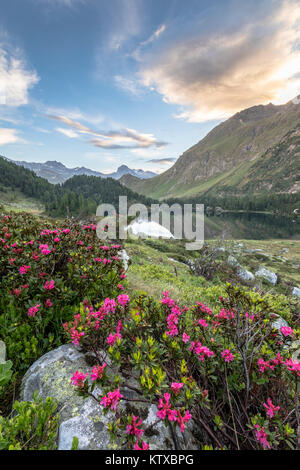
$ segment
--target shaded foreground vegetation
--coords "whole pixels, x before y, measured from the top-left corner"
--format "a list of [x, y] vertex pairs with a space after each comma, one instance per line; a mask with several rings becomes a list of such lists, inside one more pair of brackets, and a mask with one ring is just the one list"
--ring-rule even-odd
[[[97, 352], [90, 377], [78, 370], [70, 379], [70, 387], [75, 386], [81, 396], [93, 396], [104, 412], [112, 411], [116, 417], [108, 424], [111, 438], [119, 448], [148, 449], [147, 436], [150, 430], [143, 427], [143, 417], [136, 415], [134, 404], [142, 401], [146, 406], [157, 405], [157, 420], [172, 428], [175, 449], [181, 447], [175, 433], [193, 432], [200, 449], [299, 449], [299, 360], [295, 353], [295, 343], [299, 338], [299, 315], [295, 303], [288, 297], [274, 292], [266, 295], [252, 288], [226, 282], [226, 278], [207, 284], [205, 278], [191, 281], [183, 298], [175, 297], [166, 291], [156, 298], [129, 286], [136, 261], [134, 256], [127, 281], [120, 256], [121, 244], [97, 239], [95, 224], [82, 225], [69, 221], [56, 223], [27, 214], [3, 213], [0, 218], [0, 336], [7, 346], [8, 364], [0, 369], [0, 401], [7, 404], [0, 412], [0, 447], [32, 449], [55, 448], [57, 428], [59, 415], [52, 401], [15, 404], [15, 414], [11, 416], [13, 389], [29, 366], [44, 353], [68, 341], [84, 351]], [[134, 383], [135, 396], [129, 403], [119, 390]], [[162, 271], [153, 264], [153, 279], [158, 279]], [[289, 326], [274, 327], [279, 315]], [[149, 241], [148, 248], [152, 249], [156, 242], [161, 247], [160, 241]], [[95, 393], [95, 384], [101, 386], [101, 396]], [[28, 434], [36, 437], [28, 444]], [[184, 257], [179, 248], [178, 255]]]

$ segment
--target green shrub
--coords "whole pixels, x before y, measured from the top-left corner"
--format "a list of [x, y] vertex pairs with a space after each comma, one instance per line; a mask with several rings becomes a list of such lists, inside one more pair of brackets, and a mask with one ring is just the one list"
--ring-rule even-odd
[[16, 401], [13, 406], [14, 414], [13, 418], [4, 418], [0, 416], [0, 450], [51, 450], [56, 448], [56, 441], [58, 426], [57, 406], [52, 397], [47, 397], [44, 401], [36, 392], [33, 396], [33, 402], [27, 402], [26, 401], [20, 402]]

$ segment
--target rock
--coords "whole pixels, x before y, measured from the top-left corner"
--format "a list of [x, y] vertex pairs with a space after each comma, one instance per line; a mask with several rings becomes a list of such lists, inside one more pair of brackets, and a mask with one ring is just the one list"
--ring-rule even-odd
[[260, 251], [260, 252], [253, 253], [253, 257], [257, 258], [256, 259], [261, 261], [268, 260], [270, 259], [270, 255], [266, 253]]
[[210, 216], [214, 214], [214, 210], [213, 207], [207, 206], [205, 208], [205, 212], [207, 216]]
[[0, 364], [4, 364], [6, 361], [6, 347], [4, 342], [2, 341], [0, 341]]
[[[120, 443], [111, 445], [107, 428], [107, 424], [115, 419], [114, 413], [103, 414], [101, 406], [91, 397], [86, 399], [77, 395], [75, 387], [71, 384], [70, 380], [74, 372], [78, 370], [84, 373], [90, 372], [92, 368], [86, 361], [87, 356], [70, 344], [66, 344], [46, 354], [36, 361], [28, 370], [22, 380], [21, 393], [21, 400], [30, 401], [35, 390], [44, 398], [50, 396], [54, 398], [58, 405], [59, 417], [58, 450], [70, 450], [75, 435], [79, 441], [78, 449], [85, 450], [120, 449]], [[155, 405], [150, 406], [143, 403], [120, 401], [120, 413], [132, 413], [141, 417], [144, 423], [144, 429], [157, 420], [156, 414], [157, 410]], [[175, 449], [169, 428], [165, 427], [163, 423], [159, 422], [149, 435], [145, 434], [145, 440], [150, 444], [150, 449], [156, 450]], [[184, 444], [183, 437], [179, 430], [178, 439], [183, 449], [198, 449], [197, 442], [192, 433], [192, 419], [185, 432], [185, 438], [188, 444]], [[119, 389], [125, 398], [133, 398], [137, 396], [135, 392], [125, 387]], [[101, 396], [101, 389], [97, 386], [93, 393]], [[137, 382], [130, 378], [130, 384], [137, 387]], [[104, 359], [109, 365], [109, 358]], [[117, 373], [122, 377], [121, 373]]]
[[277, 281], [277, 275], [273, 272], [264, 267], [261, 267], [255, 272], [255, 276], [261, 278], [262, 278], [266, 281], [272, 284], [272, 285], [276, 285]]
[[272, 322], [272, 327], [280, 332], [281, 335], [281, 328], [285, 326], [288, 327], [289, 325], [282, 317], [276, 314], [272, 314], [278, 318], [276, 320]]
[[252, 272], [249, 271], [241, 267], [237, 270], [237, 274], [242, 280], [246, 281], [250, 281], [255, 279], [255, 277]]
[[291, 357], [294, 362], [300, 362], [300, 340], [295, 340], [297, 341], [293, 341], [290, 347], [290, 348], [293, 352]]
[[228, 255], [227, 262], [228, 264], [232, 266], [239, 266], [239, 264], [236, 258], [231, 255], [229, 257]]
[[292, 294], [292, 295], [300, 298], [300, 288], [296, 287], [293, 287]]
[[217, 206], [215, 208], [215, 214], [216, 216], [220, 216], [224, 211], [221, 207]]

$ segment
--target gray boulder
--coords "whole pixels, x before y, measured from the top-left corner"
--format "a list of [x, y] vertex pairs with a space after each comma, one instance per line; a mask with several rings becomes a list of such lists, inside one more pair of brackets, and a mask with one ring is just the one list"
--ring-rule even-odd
[[273, 285], [276, 285], [278, 279], [276, 273], [273, 272], [264, 267], [260, 267], [255, 273], [255, 276], [263, 279]]
[[239, 266], [239, 264], [237, 260], [234, 256], [230, 255], [229, 255], [227, 259], [227, 263], [232, 266]]
[[292, 295], [300, 298], [300, 288], [296, 287], [294, 287], [292, 293]]
[[237, 275], [243, 280], [246, 281], [250, 281], [255, 279], [255, 277], [252, 272], [249, 271], [241, 267], [239, 267], [237, 271]]
[[[111, 445], [107, 428], [107, 424], [115, 419], [113, 413], [104, 414], [100, 405], [92, 398], [79, 397], [70, 380], [74, 372], [78, 370], [84, 373], [91, 372], [92, 366], [87, 365], [87, 356], [70, 344], [66, 344], [46, 354], [36, 361], [28, 370], [23, 379], [21, 389], [21, 400], [30, 401], [36, 389], [43, 398], [50, 396], [54, 398], [58, 405], [59, 419], [58, 450], [70, 450], [74, 436], [78, 437], [79, 443], [78, 448], [82, 450], [120, 449], [119, 443]], [[132, 413], [140, 416], [143, 420], [143, 429], [157, 421], [156, 415], [157, 409], [154, 404], [150, 406], [143, 403], [134, 402], [134, 406], [130, 406], [132, 402], [121, 401], [119, 407], [122, 414]], [[165, 427], [161, 421], [151, 431], [150, 435], [145, 435], [144, 439], [149, 443], [151, 450], [175, 449], [169, 428]], [[178, 429], [178, 440], [182, 449], [197, 449], [197, 442], [192, 433], [193, 424], [191, 419], [183, 437]], [[137, 398], [136, 392], [125, 387], [119, 389], [125, 398]], [[97, 386], [93, 392], [96, 396], [101, 395], [101, 389]], [[138, 387], [137, 381], [130, 379], [132, 385]], [[104, 359], [109, 365], [109, 358]], [[118, 374], [123, 377], [119, 370]]]

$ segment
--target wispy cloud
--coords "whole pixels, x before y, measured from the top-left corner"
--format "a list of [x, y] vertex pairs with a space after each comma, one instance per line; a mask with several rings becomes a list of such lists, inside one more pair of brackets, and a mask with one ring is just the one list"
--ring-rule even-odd
[[76, 132], [71, 129], [60, 128], [56, 128], [56, 131], [70, 138], [78, 138], [79, 136]]
[[155, 147], [160, 148], [168, 144], [162, 141], [158, 141], [152, 134], [140, 133], [133, 129], [127, 128], [107, 131], [94, 129], [80, 122], [63, 115], [48, 115], [49, 118], [63, 123], [71, 129], [67, 129], [57, 128], [58, 131], [71, 138], [78, 137], [79, 134], [85, 134], [95, 137], [88, 141], [97, 148], [112, 149], [127, 149]]
[[61, 6], [71, 8], [77, 5], [81, 4], [85, 4], [87, 0], [37, 0], [40, 4], [43, 4], [48, 7], [52, 7]]
[[163, 165], [170, 165], [176, 161], [178, 159], [176, 158], [159, 158], [155, 159], [155, 158], [147, 161], [147, 163], [151, 163]]
[[141, 27], [141, 11], [142, 3], [135, 0], [114, 0], [114, 2], [102, 2], [101, 7], [102, 16], [105, 18], [107, 25], [109, 25], [105, 41], [105, 47], [111, 51], [119, 51], [127, 42], [140, 33]]
[[13, 50], [10, 47], [0, 43], [0, 105], [11, 107], [16, 107], [28, 104], [29, 100], [29, 90], [40, 81], [37, 73], [29, 68], [20, 50]]
[[141, 60], [141, 55], [143, 48], [150, 45], [152, 43], [159, 38], [166, 28], [166, 24], [163, 24], [157, 28], [149, 38], [141, 42], [137, 48], [136, 48], [132, 54], [132, 55], [137, 61]]
[[129, 93], [137, 97], [141, 96], [144, 91], [145, 91], [145, 87], [141, 86], [141, 84], [139, 80], [125, 77], [120, 75], [115, 75], [114, 78], [117, 87], [128, 93]]
[[213, 119], [222, 119], [244, 108], [259, 104], [267, 103], [271, 101], [276, 104], [285, 102], [297, 95], [300, 90], [300, 52], [299, 48], [300, 30], [299, 26], [300, 16], [300, 3], [295, 0], [273, 1], [272, 6], [263, 17], [245, 20], [239, 27], [208, 32], [203, 35], [198, 33], [169, 45], [151, 58], [148, 63], [144, 60], [140, 74], [144, 86], [153, 87], [162, 95], [164, 102], [181, 106], [181, 110], [176, 116], [196, 123]]

